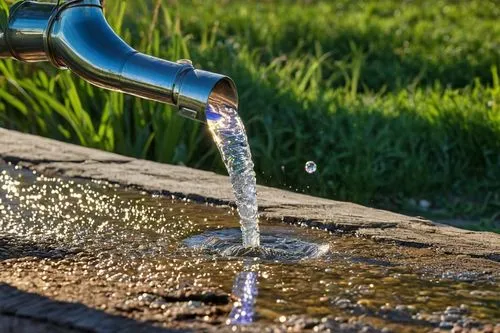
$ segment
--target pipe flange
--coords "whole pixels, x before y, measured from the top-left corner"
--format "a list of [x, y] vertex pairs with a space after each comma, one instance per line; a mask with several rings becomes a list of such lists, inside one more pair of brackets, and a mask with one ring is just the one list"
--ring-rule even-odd
[[174, 104], [177, 105], [178, 103], [178, 99], [183, 80], [187, 73], [195, 69], [190, 60], [185, 59], [181, 59], [177, 61], [178, 64], [183, 65], [176, 75], [172, 89], [172, 99]]
[[14, 16], [15, 18], [16, 11], [25, 3], [24, 1], [20, 1], [11, 6], [11, 7], [9, 11], [9, 18], [7, 22], [7, 26], [5, 31], [4, 34], [5, 42], [8, 48], [9, 53], [13, 56], [12, 57], [22, 62], [22, 58], [17, 53], [12, 46], [12, 44], [10, 38], [10, 28], [11, 20]]

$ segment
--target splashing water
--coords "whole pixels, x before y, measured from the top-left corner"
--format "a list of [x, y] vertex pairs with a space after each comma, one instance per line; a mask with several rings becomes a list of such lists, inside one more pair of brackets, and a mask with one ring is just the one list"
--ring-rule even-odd
[[240, 218], [243, 244], [244, 247], [260, 247], [260, 237], [258, 221], [258, 210], [256, 192], [256, 182], [251, 153], [244, 126], [238, 114], [235, 106], [225, 103], [223, 98], [217, 94], [213, 94], [210, 98], [206, 112], [208, 125], [214, 140], [219, 150], [230, 177]]
[[311, 242], [294, 237], [283, 230], [271, 228], [266, 228], [260, 234], [260, 248], [250, 248], [241, 246], [241, 233], [235, 228], [221, 230], [210, 230], [203, 233], [192, 236], [184, 240], [184, 244], [189, 248], [199, 250], [209, 254], [218, 254], [224, 257], [244, 257], [266, 261], [295, 262], [295, 261], [315, 259], [325, 256], [330, 250], [329, 244]]

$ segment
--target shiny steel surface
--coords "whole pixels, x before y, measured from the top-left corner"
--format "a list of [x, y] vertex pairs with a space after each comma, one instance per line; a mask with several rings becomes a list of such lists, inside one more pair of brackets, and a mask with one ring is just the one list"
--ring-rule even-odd
[[5, 34], [5, 42], [10, 51], [11, 56], [21, 61], [30, 62], [46, 61], [48, 59], [44, 45], [45, 34], [47, 33], [49, 20], [53, 13], [55, 8], [55, 4], [45, 3], [37, 3], [29, 1], [15, 3], [10, 10], [10, 16], [8, 28]]
[[7, 30], [0, 33], [0, 58], [11, 57], [28, 62], [49, 60], [58, 68], [67, 68], [94, 85], [111, 90], [119, 91], [152, 100], [177, 105], [181, 115], [206, 122], [205, 111], [210, 94], [214, 91], [225, 96], [232, 105], [237, 105], [238, 99], [235, 85], [231, 79], [223, 75], [195, 69], [188, 60], [172, 62], [143, 54], [130, 47], [116, 34], [105, 20], [99, 0], [71, 0], [56, 8], [54, 4], [26, 1], [21, 1], [12, 7]]

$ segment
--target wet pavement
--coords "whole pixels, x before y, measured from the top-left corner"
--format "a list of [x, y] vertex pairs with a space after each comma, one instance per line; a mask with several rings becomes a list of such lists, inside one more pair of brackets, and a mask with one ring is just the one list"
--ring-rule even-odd
[[[433, 330], [494, 331], [500, 317], [500, 264], [496, 261], [462, 255], [436, 253], [433, 249], [403, 246], [333, 233], [305, 226], [287, 225], [278, 220], [262, 220], [262, 232], [270, 238], [294, 239], [304, 247], [329, 249], [306, 257], [271, 255], [252, 258], [252, 253], [217, 251], [220, 245], [238, 239], [238, 216], [232, 207], [196, 203], [167, 196], [135, 191], [105, 182], [46, 177], [12, 165], [0, 164], [0, 285], [24, 293], [33, 293], [68, 304], [75, 302], [111, 316], [126, 317], [155, 327], [212, 330], [290, 330], [389, 332], [425, 332]], [[8, 308], [0, 302], [0, 314], [15, 315], [14, 307], [27, 307], [12, 300]], [[197, 238], [197, 245], [211, 244], [211, 246], [195, 246], [189, 241]]]

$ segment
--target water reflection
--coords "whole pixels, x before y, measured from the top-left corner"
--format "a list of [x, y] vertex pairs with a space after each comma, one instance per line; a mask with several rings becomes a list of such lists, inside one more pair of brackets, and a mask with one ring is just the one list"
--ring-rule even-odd
[[229, 315], [228, 324], [239, 325], [251, 324], [255, 319], [255, 305], [258, 292], [258, 264], [247, 261], [245, 264], [244, 271], [238, 273], [234, 281], [232, 293], [238, 300], [234, 302], [232, 310]]

